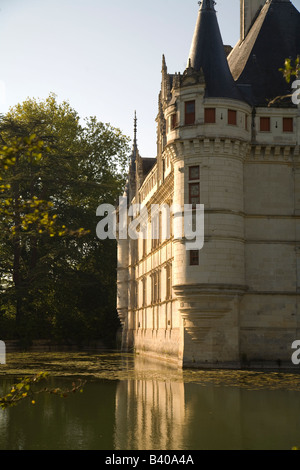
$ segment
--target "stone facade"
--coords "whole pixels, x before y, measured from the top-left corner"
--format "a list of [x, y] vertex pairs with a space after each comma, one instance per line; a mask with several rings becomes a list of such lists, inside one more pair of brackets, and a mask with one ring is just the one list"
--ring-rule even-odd
[[[206, 35], [215, 34], [216, 16], [212, 1], [202, 1], [193, 44], [193, 53], [198, 57], [191, 56], [184, 74], [169, 75], [164, 56], [162, 67], [162, 85], [159, 97], [159, 110], [157, 118], [157, 157], [149, 171], [143, 171], [145, 160], [140, 157], [135, 141], [126, 195], [131, 204], [139, 204], [150, 212], [151, 204], [166, 205], [205, 204], [205, 236], [203, 249], [197, 252], [188, 250], [185, 236], [181, 240], [174, 237], [174, 213], [169, 239], [151, 240], [150, 228], [147, 239], [118, 241], [118, 312], [123, 325], [123, 348], [174, 362], [184, 367], [291, 367], [292, 342], [300, 338], [299, 285], [300, 279], [300, 106], [280, 101], [274, 106], [253, 102], [236, 82], [234, 92], [219, 97], [216, 86], [208, 86], [207, 64], [209, 49], [201, 51], [200, 30], [206, 27]], [[256, 21], [262, 24], [261, 15], [268, 15], [265, 9], [276, 3], [276, 9], [291, 2], [266, 2]], [[241, 12], [251, 10], [251, 2], [242, 1]], [[235, 53], [235, 48], [228, 57], [229, 65]], [[249, 17], [241, 19], [241, 25], [248, 21]], [[202, 67], [195, 68], [200, 59]], [[257, 9], [265, 2], [257, 2]], [[229, 80], [225, 85], [230, 91]]]

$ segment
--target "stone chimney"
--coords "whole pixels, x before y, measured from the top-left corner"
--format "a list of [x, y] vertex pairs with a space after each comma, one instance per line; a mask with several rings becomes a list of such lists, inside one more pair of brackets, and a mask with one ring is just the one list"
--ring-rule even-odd
[[265, 4], [265, 0], [240, 0], [240, 4], [241, 6], [240, 10], [241, 18], [240, 22], [241, 24], [241, 41], [243, 41], [247, 35], [253, 23], [256, 18], [258, 13], [263, 5]]

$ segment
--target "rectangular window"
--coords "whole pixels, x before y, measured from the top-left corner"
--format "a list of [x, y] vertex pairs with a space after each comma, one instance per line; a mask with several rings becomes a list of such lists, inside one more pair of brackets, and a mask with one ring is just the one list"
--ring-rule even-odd
[[157, 273], [157, 302], [160, 302], [161, 300], [161, 294], [160, 296], [161, 288], [161, 271], [160, 269]]
[[245, 115], [245, 130], [248, 131], [248, 115]]
[[283, 118], [283, 132], [293, 132], [293, 118]]
[[190, 183], [189, 186], [189, 204], [193, 205], [195, 208], [196, 204], [200, 204], [200, 187], [199, 183]]
[[190, 252], [190, 266], [198, 266], [199, 264], [199, 251], [197, 250], [193, 250], [191, 251]]
[[173, 113], [175, 114], [172, 114], [170, 120], [171, 118], [171, 130], [174, 130], [177, 126], [177, 113]]
[[159, 300], [160, 286], [160, 275], [158, 270], [157, 272], [153, 273], [151, 277], [152, 283], [152, 303], [158, 303], [160, 299]]
[[151, 277], [151, 303], [154, 303], [155, 301], [155, 274], [152, 274]]
[[170, 264], [169, 263], [166, 267], [166, 300], [168, 300], [172, 298], [172, 265]]
[[142, 240], [143, 244], [143, 251], [142, 255], [144, 259], [147, 255], [147, 238], [145, 238]]
[[231, 125], [237, 125], [237, 112], [234, 110], [228, 110], [228, 124]]
[[145, 307], [146, 307], [147, 303], [147, 281], [145, 277], [143, 280], [142, 278], [142, 302], [143, 300], [142, 306]]
[[159, 247], [160, 228], [159, 218], [158, 214], [155, 214], [151, 221], [151, 230], [152, 244], [152, 248], [153, 250]]
[[138, 241], [132, 241], [131, 248], [131, 259], [132, 265], [136, 265], [138, 262]]
[[260, 120], [260, 131], [263, 132], [270, 132], [271, 128], [270, 119], [270, 117], [261, 117]]
[[185, 125], [191, 125], [195, 124], [195, 101], [190, 101], [185, 103]]
[[138, 281], [135, 281], [135, 308], [139, 308], [139, 285]]
[[216, 123], [216, 109], [214, 108], [206, 108], [205, 111], [205, 123]]
[[189, 180], [191, 181], [195, 180], [199, 180], [200, 178], [200, 171], [199, 166], [192, 166], [194, 167], [189, 167]]
[[155, 238], [153, 238], [152, 241], [152, 249], [154, 250], [158, 248], [159, 246], [159, 239]]

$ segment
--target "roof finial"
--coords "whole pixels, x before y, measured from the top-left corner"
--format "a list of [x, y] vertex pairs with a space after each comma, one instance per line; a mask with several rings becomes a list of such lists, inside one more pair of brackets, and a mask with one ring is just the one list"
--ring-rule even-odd
[[137, 147], [137, 119], [136, 110], [134, 113], [134, 137], [132, 150], [131, 159], [131, 167], [132, 171], [135, 171], [135, 167], [138, 150]]
[[163, 53], [162, 60], [162, 71], [163, 75], [165, 73], [166, 75], [167, 71], [167, 68], [165, 56]]
[[135, 110], [134, 121], [134, 147], [137, 148], [137, 114]]
[[203, 1], [199, 1], [198, 3], [200, 7], [200, 9], [205, 10], [203, 9], [210, 10], [215, 10], [214, 7], [216, 4], [217, 3], [213, 0], [201, 0]]

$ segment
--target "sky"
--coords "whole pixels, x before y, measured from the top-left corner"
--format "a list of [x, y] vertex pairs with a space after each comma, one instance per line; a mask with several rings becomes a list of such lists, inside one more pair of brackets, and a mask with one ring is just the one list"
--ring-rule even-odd
[[[131, 138], [133, 137], [133, 122], [135, 109], [138, 117], [138, 143], [140, 154], [144, 157], [156, 157], [156, 119], [158, 108], [158, 95], [160, 90], [162, 54], [165, 54], [169, 73], [183, 72], [186, 67], [199, 7], [197, 0], [99, 0], [0, 0], [0, 48], [1, 62], [0, 85], [0, 113], [5, 113], [13, 106], [25, 100], [29, 97], [43, 100], [51, 93], [55, 93], [59, 102], [68, 101], [81, 118], [96, 116], [99, 121], [109, 123]], [[224, 44], [235, 45], [239, 39], [240, 29], [240, 0], [218, 0], [216, 7], [220, 28]], [[300, 0], [294, 0], [293, 4], [300, 10]]]

